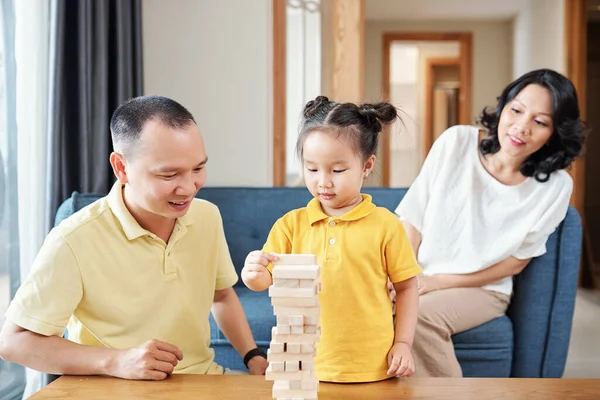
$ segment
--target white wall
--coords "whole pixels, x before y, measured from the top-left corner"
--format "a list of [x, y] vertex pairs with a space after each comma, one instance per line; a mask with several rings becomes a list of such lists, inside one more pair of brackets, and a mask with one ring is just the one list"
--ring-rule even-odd
[[[365, 75], [365, 98], [369, 101], [375, 101], [382, 98], [382, 89], [383, 33], [388, 32], [472, 32], [473, 38], [472, 121], [477, 117], [485, 106], [496, 106], [496, 99], [503, 89], [512, 79], [512, 63], [513, 25], [511, 21], [475, 21], [471, 20], [459, 21], [419, 21], [411, 20], [409, 21], [367, 21], [366, 26]], [[369, 183], [374, 186], [378, 185], [382, 174], [379, 170], [381, 163], [376, 163], [376, 174], [372, 174]], [[421, 160], [423, 151], [420, 151], [416, 158]], [[396, 168], [391, 159], [390, 169]]]
[[272, 85], [271, 26], [271, 8], [269, 0], [229, 0], [209, 1], [187, 0], [144, 0], [142, 4], [144, 75], [145, 94], [168, 96], [180, 102], [192, 112], [204, 136], [209, 157], [207, 186], [272, 186], [272, 155], [271, 90]]
[[530, 0], [516, 17], [514, 23], [514, 39], [513, 78], [515, 79], [525, 73], [538, 68], [550, 68], [562, 73], [565, 72], [564, 13], [564, 0]]
[[365, 93], [367, 99], [380, 99], [382, 94], [382, 38], [384, 32], [473, 32], [473, 78], [472, 83], [473, 89], [472, 114], [474, 119], [485, 106], [495, 106], [497, 97], [506, 84], [510, 83], [512, 76], [512, 35], [513, 27], [511, 21], [412, 21], [367, 21], [366, 28], [366, 60], [365, 64], [366, 76]]

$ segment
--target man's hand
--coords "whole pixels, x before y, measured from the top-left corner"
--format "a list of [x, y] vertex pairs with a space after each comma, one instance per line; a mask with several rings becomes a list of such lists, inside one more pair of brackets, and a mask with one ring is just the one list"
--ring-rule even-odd
[[417, 278], [417, 286], [419, 295], [423, 295], [430, 292], [443, 289], [444, 288], [442, 282], [441, 275], [437, 275], [429, 276], [419, 275]]
[[245, 261], [244, 267], [241, 274], [243, 282], [245, 283], [247, 287], [254, 291], [262, 291], [267, 289], [272, 283], [272, 278], [270, 273], [267, 269], [267, 266], [272, 262], [278, 259], [277, 255], [256, 250], [249, 253]]
[[183, 358], [183, 354], [176, 346], [154, 339], [148, 341], [137, 347], [125, 350], [118, 350], [109, 367], [109, 375], [125, 379], [148, 380], [162, 380], [172, 373], [174, 369]]
[[408, 344], [400, 342], [393, 345], [387, 356], [389, 368], [387, 372], [388, 376], [404, 377], [404, 376], [408, 377], [413, 375], [415, 371], [413, 358]]
[[250, 373], [250, 375], [265, 375], [265, 372], [269, 364], [267, 360], [263, 357], [261, 356], [255, 356], [248, 361], [248, 366]]

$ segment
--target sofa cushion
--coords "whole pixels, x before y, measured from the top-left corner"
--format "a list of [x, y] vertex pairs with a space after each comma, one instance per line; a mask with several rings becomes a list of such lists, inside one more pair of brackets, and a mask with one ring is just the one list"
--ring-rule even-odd
[[[268, 295], [268, 291], [259, 292], [255, 292], [245, 287], [236, 287], [235, 290], [241, 302], [246, 316], [249, 322], [253, 336], [258, 345], [268, 347], [271, 340], [271, 329], [276, 323], [276, 319], [273, 313], [273, 309], [270, 303], [270, 299]], [[216, 324], [212, 314], [210, 315], [211, 335], [211, 344], [229, 343]]]
[[513, 327], [510, 319], [506, 316], [502, 316], [482, 325], [453, 336], [452, 340], [454, 344], [456, 355], [463, 370], [463, 376], [468, 377], [509, 377], [511, 373], [513, 346]]

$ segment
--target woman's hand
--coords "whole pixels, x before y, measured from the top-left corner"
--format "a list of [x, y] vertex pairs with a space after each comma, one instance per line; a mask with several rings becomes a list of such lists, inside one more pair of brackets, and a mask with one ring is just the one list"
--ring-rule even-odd
[[444, 289], [443, 283], [443, 279], [442, 275], [435, 275], [431, 276], [419, 275], [417, 278], [417, 286], [419, 295], [423, 295], [433, 291]]

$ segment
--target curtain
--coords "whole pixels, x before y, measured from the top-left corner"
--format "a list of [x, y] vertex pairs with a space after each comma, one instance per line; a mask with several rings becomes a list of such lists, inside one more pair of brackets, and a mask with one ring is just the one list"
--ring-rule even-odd
[[[14, 0], [0, 0], [0, 33], [1, 37], [0, 44], [0, 323], [4, 324], [6, 308], [16, 292], [20, 282], [19, 243], [19, 229], [18, 218], [19, 202], [16, 195], [17, 187], [17, 147], [16, 94], [15, 30], [15, 21]], [[7, 400], [20, 399], [25, 385], [25, 371], [21, 366], [7, 363], [0, 359], [0, 399]]]
[[[21, 280], [26, 278], [46, 235], [46, 222], [48, 217], [47, 188], [46, 182], [49, 177], [47, 167], [48, 149], [47, 130], [49, 91], [49, 54], [50, 6], [49, 0], [15, 1], [15, 40], [16, 78], [16, 117], [18, 130], [17, 151], [17, 167], [18, 218], [20, 273]], [[34, 370], [26, 369], [26, 384], [24, 398], [41, 387], [42, 374]]]
[[52, 10], [54, 14], [51, 25], [52, 39], [50, 56], [52, 96], [50, 100], [49, 125], [51, 185], [49, 189], [49, 228], [53, 226], [54, 215], [60, 203], [69, 197], [73, 191], [107, 193], [115, 179], [109, 163], [109, 156], [112, 149], [109, 127], [110, 118], [117, 106], [128, 99], [143, 94], [142, 69], [142, 47], [141, 0], [52, 0]]

